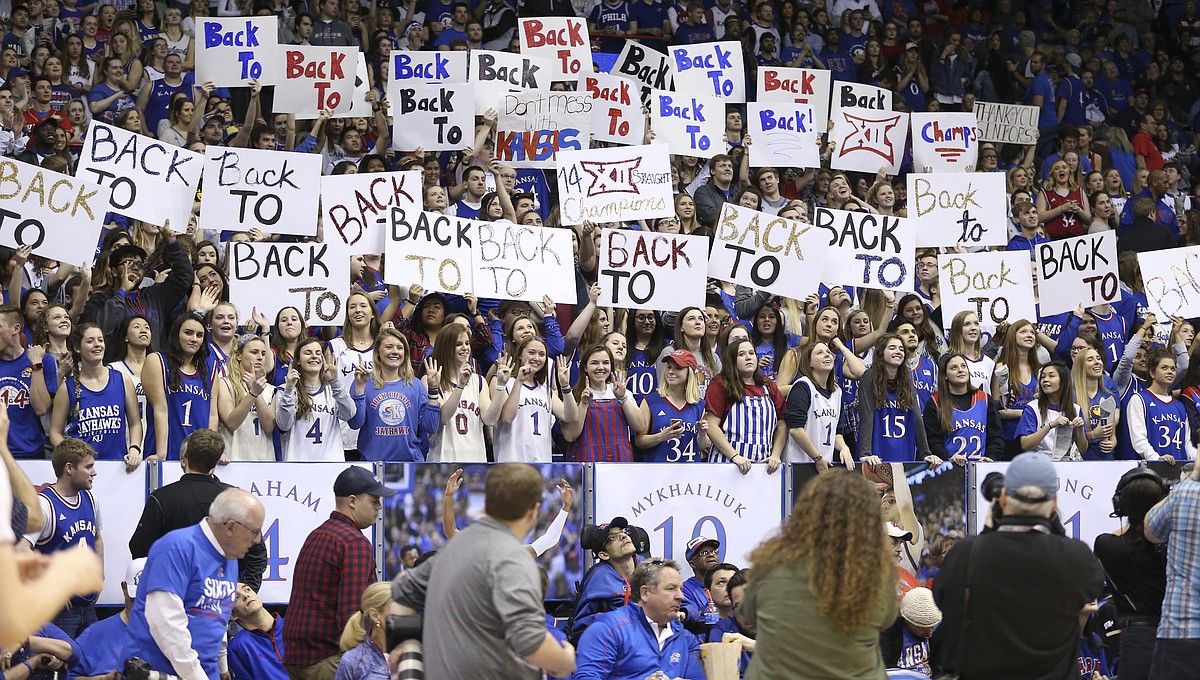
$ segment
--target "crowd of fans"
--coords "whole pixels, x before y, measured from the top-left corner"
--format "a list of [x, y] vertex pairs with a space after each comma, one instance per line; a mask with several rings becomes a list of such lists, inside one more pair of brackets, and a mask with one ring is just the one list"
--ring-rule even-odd
[[[7, 406], [6, 445], [14, 460], [52, 458], [57, 479], [49, 493], [15, 493], [18, 508], [42, 507], [40, 524], [13, 524], [46, 552], [77, 544], [54, 529], [57, 511], [76, 513], [97, 552], [104, 549], [90, 493], [94, 460], [118, 460], [134, 473], [147, 460], [184, 460], [188, 474], [209, 475], [200, 457], [229, 461], [634, 462], [734, 464], [744, 474], [759, 464], [773, 474], [785, 461], [891, 470], [906, 462], [965, 464], [1038, 452], [1053, 460], [1194, 460], [1200, 437], [1200, 351], [1193, 321], [1150, 314], [1137, 253], [1200, 244], [1199, 159], [1200, 18], [1195, 2], [900, 0], [650, 2], [622, 0], [489, 0], [485, 2], [301, 0], [195, 2], [8, 0], [0, 4], [0, 155], [72, 174], [91, 121], [98, 120], [197, 151], [223, 145], [322, 155], [325, 174], [421, 170], [423, 209], [474, 219], [560, 228], [554, 171], [512, 168], [495, 159], [495, 111], [480, 117], [470, 147], [455, 153], [395, 152], [385, 105], [390, 54], [403, 50], [519, 49], [518, 17], [575, 16], [586, 19], [597, 52], [612, 55], [633, 39], [652, 49], [715, 40], [740, 41], [750, 84], [763, 65], [828, 69], [834, 78], [891, 89], [897, 111], [971, 111], [977, 100], [1038, 106], [1037, 144], [981, 144], [976, 172], [1006, 172], [1013, 251], [1084, 233], [1117, 232], [1121, 290], [1116, 302], [984, 328], [975, 312], [942, 316], [937, 248], [916, 252], [917, 289], [905, 293], [824, 285], [786, 297], [710, 279], [703, 307], [653, 311], [605, 307], [595, 278], [603, 228], [709, 235], [725, 201], [802, 222], [820, 207], [905, 216], [911, 155], [897, 176], [832, 171], [827, 146], [819, 168], [750, 168], [741, 104], [726, 107], [724, 150], [708, 161], [673, 155], [674, 216], [574, 227], [576, 305], [486, 299], [385, 284], [381, 254], [354, 255], [343, 323], [311, 330], [293, 306], [268, 316], [231, 298], [225, 265], [228, 242], [288, 239], [271, 234], [208, 232], [189, 225], [156, 225], [110, 212], [93, 266], [49, 261], [26, 248], [0, 248], [7, 279], [0, 314], [0, 391]], [[273, 88], [218, 88], [194, 81], [197, 24], [212, 16], [276, 15], [281, 43], [358, 47], [367, 55], [373, 118], [299, 120], [272, 110]], [[906, 590], [928, 582], [954, 542], [962, 510], [937, 495], [918, 520], [902, 470], [878, 481]], [[458, 511], [442, 478], [413, 479], [409, 496], [388, 508], [400, 530], [385, 561], [389, 575], [412, 568], [419, 554], [442, 548], [435, 526]], [[693, 599], [682, 617], [709, 626], [733, 616], [738, 569], [717, 569], [703, 540], [686, 554], [700, 587], [682, 582], [678, 564], [633, 579], [654, 594], [665, 577]], [[542, 592], [575, 595], [582, 553], [589, 550], [629, 586], [635, 564], [618, 524], [598, 538], [574, 523], [557, 525], [561, 563]], [[66, 634], [31, 638], [4, 678], [47, 677], [74, 658], [73, 638], [93, 624], [78, 596], [59, 621]], [[248, 559], [262, 507], [230, 495], [207, 533], [225, 554]], [[77, 549], [42, 575], [39, 588], [88, 593], [88, 560]], [[378, 641], [381, 591], [365, 594], [349, 649]], [[238, 594], [234, 616], [256, 630], [272, 624], [252, 588]], [[914, 599], [902, 641], [936, 624], [923, 593]], [[709, 572], [734, 574], [716, 599]], [[744, 617], [724, 631], [753, 643]], [[133, 611], [137, 585], [126, 576], [127, 612]], [[15, 491], [30, 486], [10, 464]], [[180, 449], [199, 433], [191, 459]], [[653, 615], [673, 616], [665, 599]]]

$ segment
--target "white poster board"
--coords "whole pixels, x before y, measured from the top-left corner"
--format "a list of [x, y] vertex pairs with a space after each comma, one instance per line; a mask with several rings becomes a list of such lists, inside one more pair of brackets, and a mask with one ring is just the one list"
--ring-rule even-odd
[[877, 111], [892, 111], [892, 92], [886, 89], [866, 84], [839, 80], [834, 83], [831, 107], [835, 106], [841, 108], [859, 108]]
[[253, 79], [263, 86], [275, 85], [281, 82], [283, 72], [282, 53], [278, 46], [278, 17], [273, 16], [206, 18], [199, 19], [195, 39], [195, 83], [210, 81], [217, 87], [235, 87], [248, 86]]
[[1139, 253], [1138, 257], [1149, 310], [1162, 322], [1175, 315], [1190, 318], [1200, 315], [1200, 246], [1187, 247]]
[[[366, 96], [371, 89], [368, 73], [367, 59], [365, 53], [357, 51], [355, 65], [354, 92], [351, 98], [350, 108], [341, 112], [334, 112], [333, 118], [363, 117], [373, 120], [374, 114], [371, 103], [367, 101]], [[392, 113], [389, 108], [388, 114]]]
[[748, 474], [742, 475], [735, 466], [725, 464], [631, 463], [596, 465], [593, 496], [595, 521], [606, 522], [617, 516], [624, 517], [632, 524], [646, 529], [650, 540], [650, 555], [685, 562], [686, 544], [696, 535], [720, 541], [719, 560], [743, 566], [750, 565], [749, 554], [778, 529], [785, 516], [782, 474], [768, 475], [764, 465], [755, 465]]
[[389, 94], [394, 116], [401, 122], [393, 126], [393, 149], [399, 151], [414, 151], [419, 148], [429, 151], [459, 151], [473, 143], [475, 114], [474, 87], [468, 84], [402, 82], [396, 83], [394, 92]]
[[586, 20], [575, 17], [521, 18], [518, 33], [522, 53], [549, 61], [555, 66], [555, 80], [574, 80], [583, 74], [593, 71], [590, 39]]
[[1038, 125], [1040, 112], [1038, 107], [1033, 106], [975, 101], [974, 112], [977, 122], [980, 141], [987, 141], [1029, 145], [1036, 144], [1039, 136]]
[[651, 96], [651, 125], [657, 140], [666, 142], [672, 154], [708, 158], [727, 151], [727, 146], [724, 140], [725, 124], [725, 107], [721, 100], [713, 96], [671, 92], [654, 91]]
[[1007, 320], [1025, 319], [1033, 320], [1038, 318], [1034, 300], [1030, 258], [1026, 251], [1005, 251], [1001, 252], [953, 253], [940, 255], [938, 261], [943, 314], [947, 326], [960, 311], [975, 311], [982, 326], [994, 327]]
[[908, 173], [907, 178], [908, 219], [917, 221], [917, 247], [949, 247], [961, 242], [967, 247], [990, 246], [1005, 246], [1009, 238], [1008, 198], [1005, 173]]
[[814, 115], [813, 127], [822, 134], [826, 131], [829, 117], [831, 84], [829, 70], [759, 66], [757, 73], [757, 81], [758, 102], [783, 102], [810, 106]]
[[485, 50], [471, 50], [469, 54], [468, 71], [468, 81], [475, 84], [476, 114], [482, 115], [489, 109], [500, 110], [501, 95], [514, 90], [549, 90], [555, 74], [554, 63], [548, 60], [532, 56]]
[[835, 210], [817, 207], [812, 224], [824, 232], [829, 240], [829, 248], [824, 258], [824, 274], [821, 280], [828, 285], [839, 285], [909, 292], [914, 290], [915, 226], [911, 221], [902, 218], [863, 212]]
[[605, 229], [602, 233], [599, 254], [598, 282], [601, 288], [600, 305], [634, 309], [648, 309], [664, 311], [677, 311], [689, 306], [703, 307], [706, 291], [707, 265], [709, 243], [707, 237], [613, 229]]
[[[149, 464], [143, 464], [130, 474], [125, 471], [125, 464], [120, 461], [96, 461], [96, 474], [92, 491], [103, 527], [101, 534], [104, 546], [104, 586], [97, 600], [98, 606], [124, 606], [124, 598], [121, 588], [126, 569], [131, 560], [128, 544], [139, 522], [147, 493]], [[36, 488], [57, 481], [50, 460], [18, 460], [17, 464]], [[179, 469], [178, 464], [167, 466]]]
[[[342, 471], [353, 465], [374, 472], [370, 463], [332, 463], [234, 462], [217, 469], [222, 481], [248, 491], [262, 501], [265, 511], [263, 538], [268, 556], [267, 567], [259, 594], [265, 604], [286, 604], [290, 599], [295, 570], [301, 548], [310, 533], [326, 521], [335, 508], [333, 482]], [[166, 465], [161, 468], [164, 485], [178, 480], [182, 476], [179, 465]], [[363, 530], [364, 536], [374, 544], [375, 525]]]
[[675, 89], [674, 75], [668, 55], [646, 47], [633, 40], [626, 40], [623, 48], [609, 73], [630, 78], [640, 83], [643, 87], [644, 100], [648, 100], [649, 90], [658, 90], [671, 91]]
[[558, 156], [558, 179], [561, 221], [565, 225], [576, 225], [589, 220], [597, 223], [666, 217], [674, 214], [669, 154], [665, 144], [602, 148], [576, 151], [561, 151]]
[[408, 208], [397, 207], [391, 209], [385, 234], [385, 282], [402, 286], [420, 285], [428, 291], [458, 294], [473, 293], [472, 242], [478, 223], [471, 220]]
[[760, 102], [747, 103], [745, 128], [752, 142], [749, 147], [749, 160], [751, 167], [800, 168], [819, 167], [821, 163], [821, 150], [819, 136], [824, 130], [817, 127], [815, 106], [808, 104], [799, 104], [792, 102]]
[[274, 108], [275, 113], [291, 113], [302, 119], [316, 118], [321, 111], [328, 110], [336, 114], [349, 112], [354, 102], [358, 50], [351, 48], [340, 48], [296, 45], [283, 48], [284, 75], [275, 91]]
[[709, 259], [709, 277], [801, 300], [817, 291], [822, 276], [824, 259], [829, 247], [828, 233], [816, 227], [776, 216], [725, 203], [715, 226], [715, 236]]
[[392, 206], [418, 210], [422, 200], [422, 171], [403, 171], [401, 172], [351, 174], [322, 177], [321, 198], [324, 242], [331, 246], [331, 253], [347, 258], [356, 254], [377, 254], [383, 252], [387, 229], [383, 223], [388, 217]]
[[349, 258], [338, 256], [328, 244], [264, 243], [232, 242], [230, 246], [228, 261], [230, 296], [242, 310], [254, 309], [272, 319], [280, 309], [290, 306], [298, 309], [306, 326], [341, 326], [344, 322], [343, 302], [350, 293]]
[[111, 192], [108, 200], [112, 211], [159, 226], [169, 222], [174, 230], [182, 232], [187, 228], [204, 162], [204, 155], [97, 121], [92, 121], [87, 130], [75, 176], [109, 188]]
[[843, 108], [835, 101], [831, 115], [834, 127], [831, 136], [835, 146], [831, 161], [832, 169], [877, 173], [882, 168], [887, 174], [894, 175], [899, 173], [899, 168], [904, 158], [908, 129], [908, 114], [888, 111], [879, 111], [857, 107]]
[[592, 137], [595, 141], [629, 145], [641, 144], [645, 138], [645, 122], [637, 83], [627, 78], [601, 73], [589, 73], [579, 78], [578, 90], [591, 96], [593, 103], [591, 122]]
[[948, 112], [926, 113], [913, 112], [911, 116], [914, 167], [926, 172], [941, 173], [959, 173], [972, 172], [977, 166], [979, 143], [974, 113]]
[[109, 190], [96, 184], [7, 158], [0, 158], [0, 244], [14, 248], [30, 245], [34, 254], [74, 265], [90, 265], [94, 260], [104, 218], [109, 208]]
[[576, 300], [575, 267], [570, 229], [525, 226], [511, 223], [477, 222], [472, 258], [473, 278], [476, 296], [481, 297], [539, 302], [548, 294], [558, 303], [574, 304]]
[[321, 180], [322, 155], [315, 154], [210, 146], [206, 150], [204, 179], [199, 228], [207, 230], [247, 231], [256, 227], [265, 234], [315, 235]]
[[389, 90], [392, 82], [431, 82], [462, 83], [467, 82], [468, 66], [468, 53], [459, 51], [408, 51], [394, 50], [391, 54], [391, 62]]
[[1037, 272], [1041, 315], [1046, 316], [1075, 311], [1079, 304], [1089, 307], [1118, 300], [1121, 296], [1117, 265], [1116, 232], [1109, 231], [1039, 244], [1036, 249]]
[[733, 103], [742, 103], [746, 101], [745, 82], [745, 70], [741, 44], [736, 41], [706, 42], [669, 47], [677, 91], [708, 95]]
[[498, 110], [499, 115], [495, 153], [498, 160], [515, 168], [535, 168], [552, 169], [556, 167], [556, 155], [559, 150], [581, 150], [589, 148], [593, 103], [589, 94], [577, 92], [519, 91], [501, 95]]

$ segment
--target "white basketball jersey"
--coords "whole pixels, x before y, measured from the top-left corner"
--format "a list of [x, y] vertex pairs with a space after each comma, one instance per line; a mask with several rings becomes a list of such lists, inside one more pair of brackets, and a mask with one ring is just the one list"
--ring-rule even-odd
[[[480, 394], [483, 387], [483, 377], [473, 373], [467, 384], [463, 389], [458, 404], [451, 422], [440, 427], [439, 431], [431, 439], [428, 460], [432, 462], [487, 462], [484, 426], [481, 416], [481, 403]], [[448, 397], [449, 393], [443, 390], [443, 396]]]
[[500, 421], [494, 429], [494, 454], [497, 462], [550, 463], [552, 458], [552, 428], [554, 424], [551, 395], [547, 384], [533, 387], [517, 383], [515, 379], [509, 379], [508, 390], [520, 389], [520, 401], [516, 415], [511, 425]]
[[[262, 433], [258, 415], [256, 402], [253, 397], [247, 394], [243, 398], [252, 400], [254, 404], [240, 426], [232, 433], [222, 424], [218, 427], [224, 440], [228, 457], [232, 461], [275, 461], [275, 452], [271, 432]], [[274, 398], [274, 386], [266, 385], [263, 395], [267, 402], [271, 403]], [[231, 378], [226, 377], [221, 379], [228, 388], [231, 384]]]
[[[803, 375], [795, 382], [804, 383], [811, 394], [805, 430], [821, 456], [830, 461], [834, 452], [842, 402], [841, 390], [835, 385], [835, 389], [828, 397], [818, 390], [809, 377]], [[807, 462], [811, 460], [789, 435], [785, 448], [783, 460], [793, 462]]]
[[[345, 458], [340, 427], [342, 421], [338, 417], [338, 405], [333, 396], [332, 388], [327, 386], [314, 394], [310, 393], [312, 411], [302, 419], [297, 418], [288, 432], [281, 432], [283, 459], [288, 462], [305, 461], [344, 462]], [[297, 389], [306, 389], [298, 384]]]

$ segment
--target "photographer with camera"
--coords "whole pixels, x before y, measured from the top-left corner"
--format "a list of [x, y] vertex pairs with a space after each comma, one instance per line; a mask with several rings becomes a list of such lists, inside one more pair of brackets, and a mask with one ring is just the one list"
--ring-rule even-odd
[[537, 680], [543, 671], [562, 678], [575, 671], [575, 649], [568, 643], [558, 643], [546, 629], [538, 566], [521, 541], [537, 524], [545, 483], [538, 469], [526, 464], [512, 463], [492, 466], [485, 483], [485, 517], [458, 533], [433, 559], [404, 574], [392, 584], [392, 598], [402, 611], [424, 610], [424, 656], [427, 678], [488, 678], [492, 680]]
[[1104, 578], [1099, 565], [1087, 546], [1056, 531], [1051, 518], [1057, 507], [1058, 477], [1053, 463], [1045, 454], [1029, 452], [1017, 455], [1007, 468], [1002, 490], [994, 503], [1001, 513], [993, 530], [962, 539], [950, 550], [932, 586], [936, 603], [945, 616], [942, 625], [936, 630], [931, 647], [935, 668], [966, 680], [1017, 678], [1065, 678], [1077, 673], [1077, 647], [1083, 618], [1096, 607], [1092, 604], [1102, 590]]

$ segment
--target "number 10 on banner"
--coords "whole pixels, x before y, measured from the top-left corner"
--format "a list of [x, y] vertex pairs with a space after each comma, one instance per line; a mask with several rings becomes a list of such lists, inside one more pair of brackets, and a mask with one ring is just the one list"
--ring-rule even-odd
[[[710, 515], [699, 518], [693, 528], [689, 539], [701, 536], [719, 541], [718, 556], [718, 562], [723, 562], [726, 549], [726, 533], [725, 528], [719, 518]], [[654, 528], [654, 532], [663, 531], [663, 548], [661, 553], [664, 559], [675, 559], [673, 555], [674, 539], [674, 516], [670, 516]], [[704, 531], [706, 524], [711, 524], [714, 532], [710, 534]], [[686, 560], [686, 555], [680, 557]]]

